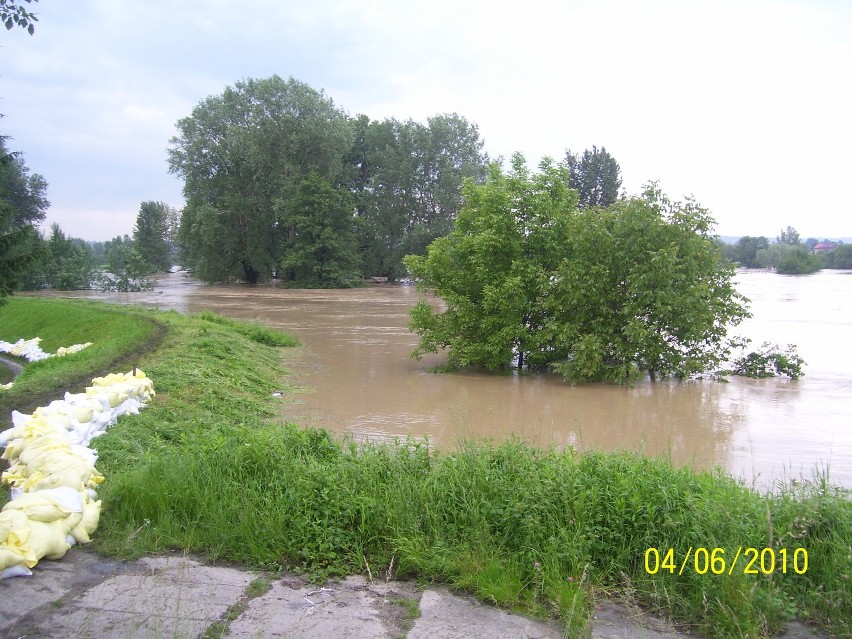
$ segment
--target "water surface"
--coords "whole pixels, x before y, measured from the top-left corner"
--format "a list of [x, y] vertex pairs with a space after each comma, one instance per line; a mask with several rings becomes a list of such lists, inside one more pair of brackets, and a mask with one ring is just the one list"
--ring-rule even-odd
[[802, 380], [730, 378], [729, 384], [710, 381], [638, 383], [631, 387], [595, 384], [571, 386], [555, 375], [497, 375], [473, 372], [437, 374], [430, 370], [446, 358], [439, 355], [416, 361], [408, 357], [418, 338], [407, 330], [409, 308], [425, 295], [408, 286], [386, 286], [349, 290], [290, 290], [267, 286], [209, 287], [179, 273], [163, 276], [152, 293], [86, 296], [195, 312], [207, 309], [230, 317], [256, 320], [298, 336], [305, 345], [287, 354], [287, 363], [306, 392], [290, 395], [282, 406], [283, 417], [348, 434], [358, 440], [412, 436], [426, 439], [441, 447], [455, 447], [466, 439], [519, 437], [539, 446], [574, 446], [580, 449], [635, 450], [699, 468], [719, 467], [760, 487], [769, 487], [776, 478], [810, 476], [814, 467], [829, 468], [831, 481], [852, 487], [852, 272], [826, 271], [810, 276], [785, 276], [759, 271], [738, 273], [739, 290], [752, 300], [753, 317], [734, 331], [760, 342], [794, 343], [808, 364]]

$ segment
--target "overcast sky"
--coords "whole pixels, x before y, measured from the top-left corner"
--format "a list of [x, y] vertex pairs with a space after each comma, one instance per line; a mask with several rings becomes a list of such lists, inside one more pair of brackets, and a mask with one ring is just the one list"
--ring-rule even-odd
[[476, 124], [491, 158], [520, 151], [535, 165], [545, 154], [561, 160], [565, 151], [604, 146], [620, 163], [625, 190], [634, 194], [653, 179], [675, 200], [691, 194], [715, 215], [719, 235], [776, 235], [789, 224], [805, 238], [852, 236], [852, 6], [851, 0], [699, 0], [430, 1], [312, 0], [43, 0], [29, 7], [39, 15], [34, 37], [17, 28], [0, 33], [0, 131], [11, 136], [10, 149], [23, 151], [26, 164], [49, 181], [49, 219], [74, 236], [96, 241], [131, 232], [141, 201], [156, 200], [182, 207], [181, 183], [167, 171], [166, 151], [177, 120], [188, 115], [197, 103], [242, 79], [289, 75], [323, 91], [348, 113], [422, 121], [433, 114], [457, 112]]

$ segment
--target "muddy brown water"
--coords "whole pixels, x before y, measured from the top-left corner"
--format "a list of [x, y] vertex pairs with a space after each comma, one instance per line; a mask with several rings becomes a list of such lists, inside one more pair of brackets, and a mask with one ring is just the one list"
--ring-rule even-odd
[[282, 417], [330, 429], [361, 441], [409, 436], [428, 439], [438, 447], [454, 447], [468, 439], [490, 438], [498, 441], [515, 436], [542, 447], [571, 445], [579, 449], [635, 450], [699, 468], [719, 467], [763, 489], [780, 479], [812, 475], [814, 468], [828, 469], [831, 482], [852, 486], [852, 272], [826, 271], [810, 276], [788, 277], [760, 271], [738, 272], [738, 289], [751, 299], [754, 317], [733, 331], [754, 340], [796, 344], [808, 364], [802, 380], [732, 378], [728, 384], [709, 380], [682, 382], [640, 382], [631, 387], [604, 385], [569, 385], [556, 375], [496, 375], [474, 372], [439, 374], [430, 370], [445, 360], [440, 354], [416, 361], [408, 357], [418, 338], [407, 330], [409, 308], [425, 295], [411, 286], [383, 286], [351, 290], [291, 290], [267, 286], [206, 287], [181, 272], [161, 276], [153, 292], [137, 294], [80, 294], [87, 297], [195, 312], [207, 309], [230, 317], [256, 320], [298, 336], [305, 345], [287, 354], [287, 364], [305, 391], [285, 397]]

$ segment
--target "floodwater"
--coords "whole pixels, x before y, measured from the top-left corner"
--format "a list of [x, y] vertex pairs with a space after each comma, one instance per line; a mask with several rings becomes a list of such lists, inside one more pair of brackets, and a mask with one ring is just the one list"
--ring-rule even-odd
[[265, 286], [206, 287], [182, 273], [163, 275], [153, 292], [137, 294], [83, 294], [88, 297], [195, 312], [207, 309], [234, 318], [252, 319], [298, 336], [305, 346], [286, 353], [286, 362], [303, 391], [288, 395], [282, 406], [282, 417], [348, 434], [358, 441], [410, 436], [427, 439], [438, 447], [454, 447], [469, 439], [489, 438], [498, 441], [515, 436], [542, 447], [571, 445], [579, 449], [635, 450], [699, 468], [722, 468], [756, 486], [767, 489], [776, 480], [812, 476], [813, 469], [828, 469], [830, 482], [852, 486], [852, 272], [826, 271], [810, 276], [785, 276], [759, 271], [738, 272], [738, 289], [752, 300], [753, 317], [732, 332], [752, 338], [756, 346], [764, 341], [794, 344], [807, 363], [802, 380], [730, 378], [729, 383], [706, 380], [683, 382], [640, 382], [631, 387], [598, 384], [571, 386], [555, 375], [497, 375], [475, 372], [435, 374], [431, 369], [445, 360], [440, 354], [415, 361], [408, 356], [418, 339], [407, 330], [409, 308], [425, 295], [410, 286], [389, 286], [344, 290], [291, 290]]

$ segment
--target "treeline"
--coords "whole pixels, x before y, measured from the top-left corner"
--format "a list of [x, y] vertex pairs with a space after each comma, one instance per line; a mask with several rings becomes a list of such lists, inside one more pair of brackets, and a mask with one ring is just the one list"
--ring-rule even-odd
[[[450, 233], [461, 206], [464, 181], [483, 182], [490, 164], [476, 125], [457, 114], [435, 115], [424, 124], [394, 119], [372, 120], [364, 115], [350, 117], [322, 93], [299, 81], [275, 77], [244, 81], [198, 104], [190, 116], [177, 122], [178, 135], [171, 140], [169, 169], [184, 180], [185, 201], [178, 237], [184, 264], [200, 278], [213, 283], [238, 279], [251, 283], [277, 278], [289, 286], [349, 286], [373, 275], [393, 280], [405, 275], [404, 255], [423, 254], [432, 240]], [[592, 149], [581, 156], [568, 153], [565, 160], [573, 180], [593, 204], [616, 198], [620, 183], [618, 164], [603, 150]]]
[[720, 244], [723, 256], [730, 261], [747, 268], [768, 268], [782, 274], [804, 274], [816, 272], [824, 268], [833, 269], [852, 269], [852, 245], [812, 238], [803, 241], [795, 228], [787, 226], [773, 242], [764, 236], [746, 236], [741, 238], [734, 244]]
[[396, 278], [402, 274], [401, 259], [406, 253], [421, 253], [432, 240], [449, 232], [461, 203], [461, 185], [466, 178], [482, 180], [488, 161], [476, 126], [457, 114], [434, 116], [424, 124], [393, 119], [374, 121], [362, 115], [352, 119], [328, 97], [300, 81], [277, 77], [243, 81], [198, 104], [190, 116], [177, 122], [178, 135], [171, 140], [169, 170], [183, 178], [186, 201], [178, 237], [185, 263], [199, 278], [213, 282], [237, 279], [253, 283], [276, 277], [298, 286], [349, 286], [368, 275]]
[[[277, 77], [245, 81], [197, 104], [191, 115], [177, 122], [178, 135], [170, 141], [169, 170], [184, 179], [185, 208], [179, 212], [158, 201], [142, 202], [132, 238], [124, 235], [105, 243], [85, 242], [68, 236], [55, 224], [45, 238], [35, 231], [47, 208], [45, 178], [30, 173], [18, 155], [6, 153], [0, 195], [8, 205], [7, 226], [18, 234], [9, 240], [20, 254], [9, 274], [8, 288], [134, 290], [146, 287], [145, 276], [179, 263], [207, 282], [243, 281], [253, 283], [278, 278], [285, 286], [338, 287], [355, 285], [368, 277], [383, 277], [392, 281], [405, 276], [404, 255], [425, 255], [427, 245], [451, 231], [462, 204], [464, 182], [483, 183], [491, 161], [483, 149], [477, 126], [458, 114], [435, 115], [423, 123], [393, 119], [373, 120], [362, 114], [351, 118], [325, 95], [298, 80]], [[595, 147], [580, 154], [567, 151], [563, 162], [569, 186], [578, 192], [580, 206], [609, 206], [620, 196], [620, 167], [605, 149]]]

